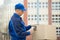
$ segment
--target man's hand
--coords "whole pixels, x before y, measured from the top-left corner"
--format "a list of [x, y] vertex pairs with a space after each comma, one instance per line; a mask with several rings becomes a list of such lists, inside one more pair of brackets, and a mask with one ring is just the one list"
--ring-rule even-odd
[[36, 31], [37, 26], [36, 25], [32, 25], [30, 26], [34, 27], [34, 31]]
[[31, 27], [31, 29], [27, 31], [30, 31], [30, 34], [33, 34], [34, 32], [34, 27]]

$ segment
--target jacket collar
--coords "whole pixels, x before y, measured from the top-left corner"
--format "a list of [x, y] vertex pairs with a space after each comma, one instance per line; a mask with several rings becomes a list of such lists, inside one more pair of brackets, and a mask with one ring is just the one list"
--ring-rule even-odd
[[22, 19], [18, 14], [14, 13], [14, 16], [18, 18]]

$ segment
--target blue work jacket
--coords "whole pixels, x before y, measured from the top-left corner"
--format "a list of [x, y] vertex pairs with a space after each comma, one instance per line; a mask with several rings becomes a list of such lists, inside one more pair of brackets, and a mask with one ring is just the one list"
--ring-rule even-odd
[[31, 35], [29, 34], [31, 33], [26, 31], [28, 30], [32, 27], [30, 25], [26, 26], [25, 25], [25, 24], [22, 19], [18, 14], [14, 13], [13, 16], [12, 16], [10, 21], [9, 22], [8, 28], [10, 36], [11, 36], [11, 40], [26, 40], [26, 36]]

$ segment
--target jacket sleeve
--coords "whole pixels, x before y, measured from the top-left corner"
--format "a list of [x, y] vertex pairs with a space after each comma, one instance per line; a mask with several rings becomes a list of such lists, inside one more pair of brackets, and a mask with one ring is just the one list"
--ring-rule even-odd
[[16, 32], [19, 37], [24, 37], [30, 35], [30, 32], [24, 31], [25, 30], [21, 27], [25, 27], [26, 26], [22, 24], [20, 20], [14, 20], [16, 21], [12, 21], [14, 28]]
[[31, 25], [27, 25], [29, 26], [26, 26], [26, 30], [29, 30], [31, 27]]

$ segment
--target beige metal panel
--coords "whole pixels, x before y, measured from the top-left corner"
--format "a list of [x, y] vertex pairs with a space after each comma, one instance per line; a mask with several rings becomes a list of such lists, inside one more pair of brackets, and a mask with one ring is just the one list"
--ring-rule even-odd
[[45, 40], [43, 39], [52, 40], [56, 40], [56, 27], [51, 25], [37, 25], [37, 28], [33, 35], [33, 38], [31, 39], [36, 40]]

